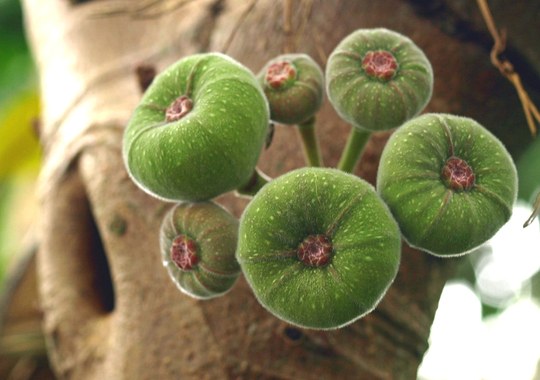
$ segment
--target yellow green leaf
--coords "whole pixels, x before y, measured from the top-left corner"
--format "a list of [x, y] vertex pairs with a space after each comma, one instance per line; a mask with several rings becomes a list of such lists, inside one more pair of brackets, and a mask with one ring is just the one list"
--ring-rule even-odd
[[17, 174], [22, 172], [36, 174], [39, 168], [41, 154], [38, 139], [32, 125], [38, 117], [40, 110], [39, 96], [35, 89], [21, 92], [13, 97], [0, 113], [0, 181], [10, 175]]

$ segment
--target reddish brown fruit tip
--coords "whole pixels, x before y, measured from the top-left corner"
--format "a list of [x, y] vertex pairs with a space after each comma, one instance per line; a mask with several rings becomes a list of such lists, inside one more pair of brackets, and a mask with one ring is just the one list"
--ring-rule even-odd
[[272, 88], [275, 89], [283, 88], [284, 87], [296, 78], [297, 73], [295, 68], [293, 64], [287, 61], [280, 61], [272, 64], [267, 68], [265, 79], [267, 84]]
[[396, 59], [390, 52], [382, 50], [377, 51], [371, 51], [367, 52], [362, 61], [362, 67], [367, 74], [374, 77], [387, 81], [393, 78], [398, 68], [398, 64]]
[[166, 110], [165, 117], [166, 115], [166, 121], [169, 122], [176, 121], [182, 118], [192, 110], [193, 106], [193, 102], [187, 95], [182, 95], [173, 101]]
[[298, 259], [308, 266], [319, 267], [326, 265], [331, 259], [333, 248], [331, 241], [326, 235], [319, 234], [317, 235], [311, 235], [305, 238], [299, 246], [297, 250], [297, 255]]
[[448, 159], [443, 167], [441, 174], [441, 177], [448, 187], [456, 191], [464, 191], [469, 190], [475, 185], [475, 176], [473, 171], [466, 161], [457, 157], [453, 156]]
[[179, 235], [173, 240], [170, 251], [172, 261], [174, 262], [179, 269], [186, 271], [193, 269], [197, 264], [199, 260], [197, 253], [197, 249], [195, 241], [191, 239], [184, 234]]

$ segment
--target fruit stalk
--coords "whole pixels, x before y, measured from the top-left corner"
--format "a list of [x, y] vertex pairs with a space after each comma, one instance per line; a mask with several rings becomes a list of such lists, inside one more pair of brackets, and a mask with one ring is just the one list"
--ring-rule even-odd
[[323, 166], [323, 163], [319, 144], [315, 130], [315, 124], [316, 118], [312, 117], [306, 121], [298, 124], [297, 128], [302, 142], [304, 155], [308, 165], [314, 167], [319, 167]]
[[346, 145], [339, 162], [337, 168], [341, 170], [349, 173], [353, 172], [360, 157], [368, 140], [371, 135], [370, 131], [353, 127], [349, 135]]
[[249, 181], [244, 185], [235, 190], [236, 195], [242, 197], [251, 198], [265, 185], [272, 179], [267, 176], [258, 169], [256, 168], [253, 173]]

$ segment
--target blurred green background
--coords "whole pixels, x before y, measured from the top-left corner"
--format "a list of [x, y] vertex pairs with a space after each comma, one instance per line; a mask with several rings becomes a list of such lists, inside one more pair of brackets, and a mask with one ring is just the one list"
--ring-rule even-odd
[[20, 4], [18, 0], [0, 0], [0, 279], [3, 285], [6, 271], [13, 257], [24, 248], [25, 240], [31, 224], [37, 217], [37, 205], [35, 191], [35, 183], [40, 163], [40, 150], [37, 136], [34, 127], [39, 115], [39, 100], [37, 80], [33, 63], [25, 38]]

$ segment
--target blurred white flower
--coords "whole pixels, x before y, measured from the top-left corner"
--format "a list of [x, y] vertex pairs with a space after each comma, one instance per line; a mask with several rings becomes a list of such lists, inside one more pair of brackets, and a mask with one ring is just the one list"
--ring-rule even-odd
[[504, 306], [518, 295], [526, 282], [540, 269], [540, 225], [538, 219], [534, 220], [529, 227], [523, 229], [523, 224], [532, 212], [531, 206], [526, 203], [518, 202], [514, 207], [512, 217], [482, 249], [481, 256], [476, 266], [477, 288], [484, 302], [497, 307]]
[[[535, 373], [540, 356], [540, 330], [538, 326], [540, 319], [540, 305], [523, 292], [524, 285], [540, 268], [540, 224], [537, 218], [529, 227], [524, 229], [523, 224], [532, 212], [532, 208], [526, 203], [517, 203], [510, 221], [488, 242], [476, 252], [471, 254], [477, 277], [476, 289], [472, 289], [469, 285], [457, 281], [449, 282], [444, 288], [430, 334], [430, 346], [418, 371], [418, 380], [531, 380]], [[483, 301], [493, 305], [507, 307], [499, 314], [483, 319], [480, 295]]]

